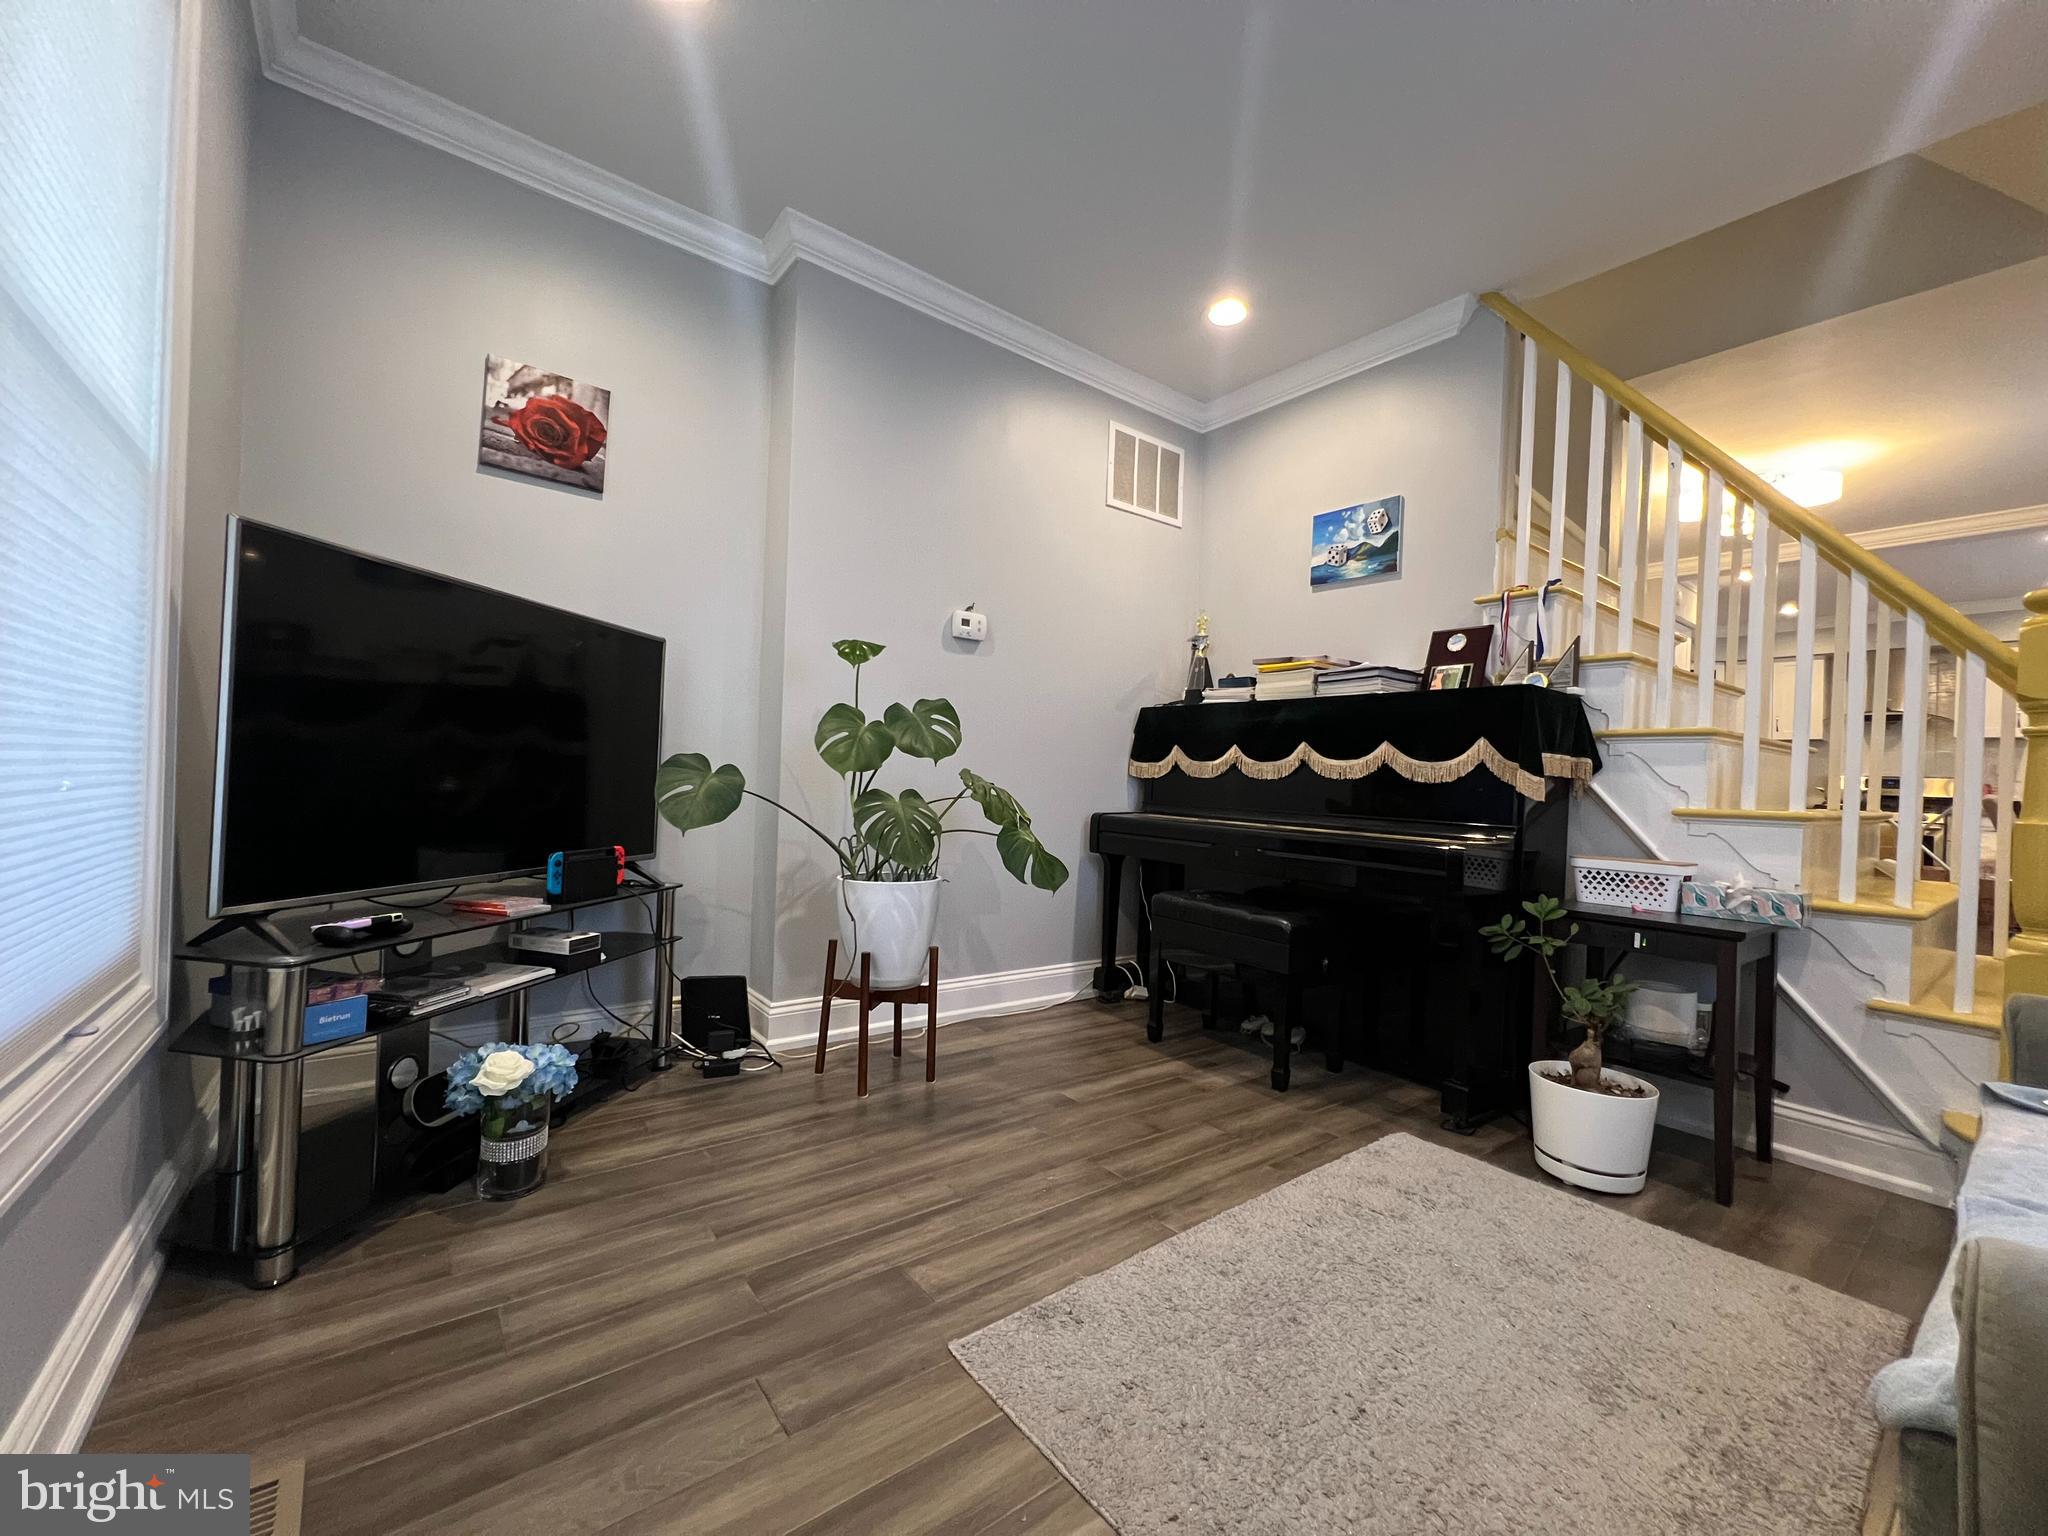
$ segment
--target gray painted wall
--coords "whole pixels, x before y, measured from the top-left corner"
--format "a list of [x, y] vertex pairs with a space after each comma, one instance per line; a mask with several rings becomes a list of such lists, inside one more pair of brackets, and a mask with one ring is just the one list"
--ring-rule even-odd
[[[1504, 325], [1482, 309], [1458, 336], [1211, 434], [1204, 445], [1199, 478], [1203, 487], [1201, 602], [1211, 615], [1216, 669], [1242, 670], [1258, 655], [1331, 653], [1364, 661], [1421, 666], [1432, 630], [1483, 621], [1471, 600], [1493, 589], [1493, 538], [1502, 505]], [[1311, 518], [1317, 513], [1392, 495], [1404, 496], [1404, 552], [1400, 575], [1310, 590], [1308, 579]]]
[[[939, 766], [914, 762], [886, 784], [958, 789], [957, 767], [968, 766], [1016, 793], [1075, 878], [1057, 895], [1025, 890], [1009, 879], [985, 836], [948, 839], [939, 938], [945, 973], [959, 977], [1069, 961], [1091, 954], [1098, 875], [1084, 852], [1088, 814], [1126, 803], [1129, 732], [1136, 708], [1178, 690], [1194, 603], [1203, 496], [1191, 494], [1182, 530], [1104, 506], [1107, 424], [1112, 416], [1186, 448], [1191, 435], [829, 273], [802, 265], [783, 284], [793, 312], [785, 632], [779, 688], [781, 785], [793, 806], [841, 827], [838, 781], [816, 759], [812, 736], [822, 709], [848, 695], [850, 672], [828, 649], [836, 638], [870, 638], [890, 647], [865, 673], [863, 705], [938, 695], [954, 701], [965, 725], [962, 751]], [[777, 999], [817, 995], [835, 912], [829, 860], [812, 838], [780, 827], [774, 973], [755, 981]], [[990, 637], [976, 647], [945, 636], [950, 610], [972, 601], [990, 618]], [[981, 824], [966, 805], [954, 821]]]
[[[665, 733], [669, 750], [704, 739], [746, 743], [756, 732], [769, 404], [765, 288], [282, 88], [261, 86], [243, 319], [245, 325], [242, 510], [248, 515], [664, 636], [668, 643]], [[485, 355], [494, 351], [554, 368], [612, 390], [608, 480], [603, 498], [477, 467], [475, 463]], [[691, 885], [679, 908], [686, 970], [744, 969], [748, 957], [751, 872], [745, 847], [708, 838], [683, 841], [664, 827], [659, 867]], [[187, 592], [188, 627], [218, 633], [219, 521], [189, 527], [186, 541], [199, 575]], [[185, 786], [188, 805], [208, 787], [196, 773]], [[203, 867], [203, 841], [185, 862]]]

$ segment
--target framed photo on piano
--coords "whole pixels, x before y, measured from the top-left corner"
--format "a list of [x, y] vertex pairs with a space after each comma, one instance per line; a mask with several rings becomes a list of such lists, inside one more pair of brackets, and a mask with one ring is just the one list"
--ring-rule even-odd
[[[1494, 625], [1486, 624], [1433, 632], [1424, 666], [1425, 690], [1483, 686], [1490, 682], [1489, 657], [1494, 635]], [[1439, 673], [1459, 665], [1467, 669], [1459, 681], [1438, 681]]]

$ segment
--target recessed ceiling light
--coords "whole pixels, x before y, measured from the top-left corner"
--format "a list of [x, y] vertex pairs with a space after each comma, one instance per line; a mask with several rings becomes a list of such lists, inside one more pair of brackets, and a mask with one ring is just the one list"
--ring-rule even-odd
[[1782, 616], [1796, 616], [1799, 611], [1797, 603], [1789, 600], [1780, 605], [1778, 612]]
[[1207, 308], [1206, 315], [1209, 323], [1220, 328], [1230, 328], [1240, 324], [1249, 316], [1249, 306], [1241, 297], [1227, 295], [1216, 298]]

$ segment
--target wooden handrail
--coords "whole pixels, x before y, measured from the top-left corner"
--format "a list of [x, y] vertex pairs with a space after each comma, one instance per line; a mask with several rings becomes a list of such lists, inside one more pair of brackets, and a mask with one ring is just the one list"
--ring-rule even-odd
[[2018, 651], [1853, 540], [1798, 505], [1750, 469], [1694, 431], [1498, 292], [1482, 293], [1479, 301], [1607, 396], [1622, 409], [1640, 418], [1649, 434], [1678, 445], [1683, 453], [1707, 470], [1718, 472], [1730, 490], [1766, 510], [1773, 525], [1811, 543], [1832, 566], [1864, 576], [1869, 588], [1892, 608], [1920, 613], [1930, 634], [1959, 654], [1970, 653], [1983, 659], [1988, 680], [2012, 692], [2018, 688]]

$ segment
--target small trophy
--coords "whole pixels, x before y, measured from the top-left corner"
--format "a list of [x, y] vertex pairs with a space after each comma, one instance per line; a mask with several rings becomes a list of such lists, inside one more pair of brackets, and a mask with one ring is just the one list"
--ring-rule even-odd
[[1191, 653], [1188, 676], [1183, 698], [1184, 703], [1201, 703], [1206, 691], [1214, 685], [1208, 656], [1209, 634], [1209, 622], [1205, 612], [1198, 616], [1194, 634], [1190, 638]]

